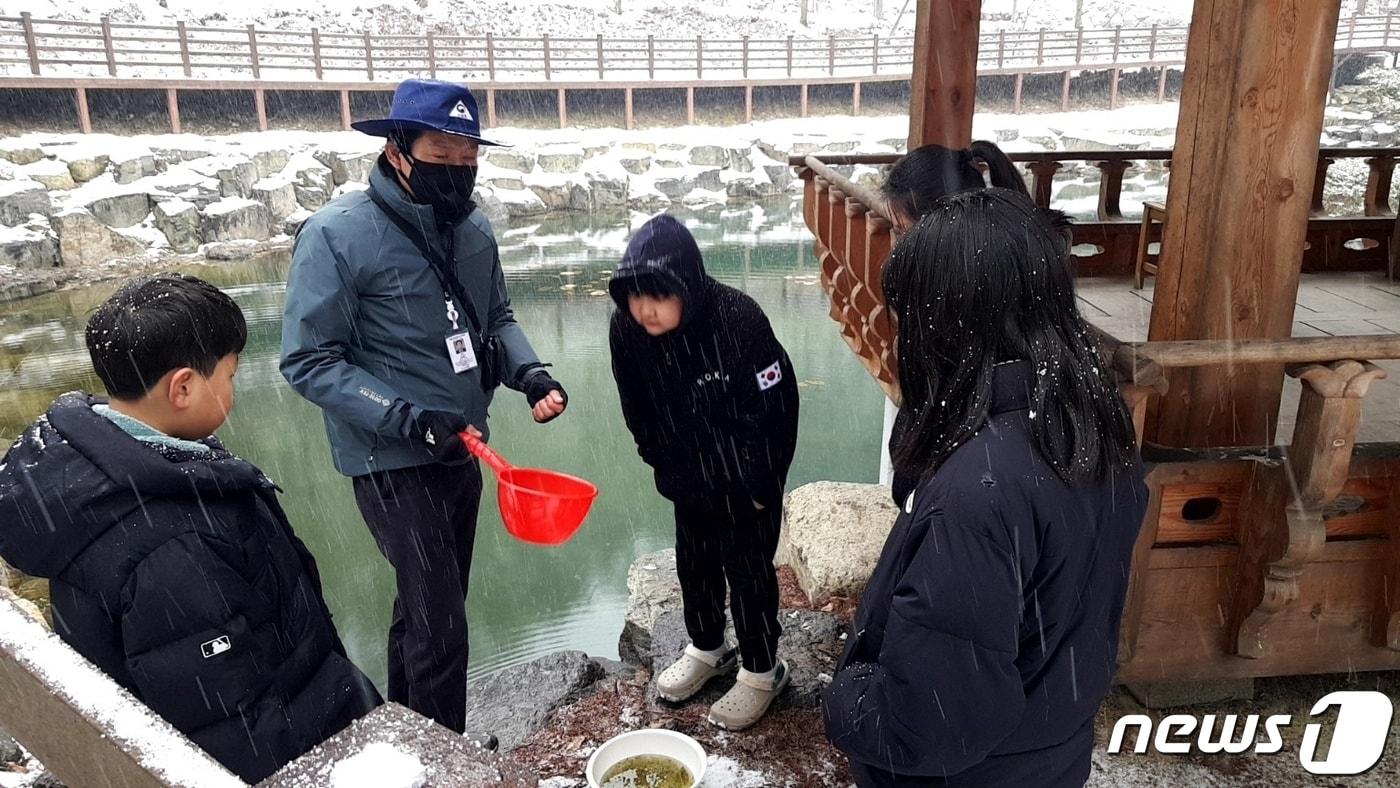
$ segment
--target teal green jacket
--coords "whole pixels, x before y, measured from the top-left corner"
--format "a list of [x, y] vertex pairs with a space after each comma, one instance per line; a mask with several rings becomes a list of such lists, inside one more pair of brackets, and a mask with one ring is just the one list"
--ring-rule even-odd
[[[366, 194], [357, 191], [327, 204], [306, 222], [295, 243], [284, 309], [280, 370], [293, 389], [322, 409], [336, 469], [347, 477], [432, 463], [427, 448], [407, 437], [412, 413], [426, 409], [459, 413], [485, 434], [492, 396], [482, 391], [478, 370], [455, 373], [444, 340], [453, 331], [445, 309], [443, 288], [422, 254]], [[502, 376], [507, 386], [520, 390], [526, 376], [540, 373], [539, 359], [513, 315], [492, 227], [480, 211], [475, 211], [450, 231], [457, 273], [488, 333], [496, 335], [504, 346], [507, 364]], [[442, 254], [447, 248], [429, 206], [413, 203], [394, 179], [375, 166], [369, 186], [412, 225], [427, 229], [426, 238]], [[470, 330], [470, 322], [460, 305], [459, 326]]]

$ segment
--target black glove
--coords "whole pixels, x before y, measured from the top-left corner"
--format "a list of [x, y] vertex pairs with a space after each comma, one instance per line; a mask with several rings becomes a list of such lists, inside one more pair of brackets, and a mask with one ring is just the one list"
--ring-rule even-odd
[[568, 401], [567, 393], [559, 382], [554, 379], [546, 372], [542, 372], [533, 375], [524, 381], [523, 391], [527, 398], [528, 405], [532, 408], [553, 391], [558, 391], [566, 405]]
[[459, 433], [468, 426], [467, 420], [458, 414], [440, 411], [420, 411], [416, 417], [410, 416], [409, 433], [410, 437], [423, 442], [425, 448], [436, 462], [448, 462], [466, 459], [469, 455]]

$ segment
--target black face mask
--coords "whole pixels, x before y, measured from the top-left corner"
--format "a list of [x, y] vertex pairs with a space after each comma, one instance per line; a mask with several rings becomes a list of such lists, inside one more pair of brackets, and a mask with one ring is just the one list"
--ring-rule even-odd
[[417, 200], [433, 207], [437, 219], [441, 222], [454, 224], [469, 214], [473, 206], [472, 198], [478, 167], [468, 165], [452, 165], [421, 162], [405, 154], [404, 158], [411, 164], [411, 172], [407, 179], [408, 185]]

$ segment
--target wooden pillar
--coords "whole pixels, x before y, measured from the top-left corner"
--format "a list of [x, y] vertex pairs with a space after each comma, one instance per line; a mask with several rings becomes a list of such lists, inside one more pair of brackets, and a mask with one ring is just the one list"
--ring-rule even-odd
[[800, 87], [800, 117], [804, 118], [808, 117], [809, 111], [809, 86], [803, 83]]
[[339, 91], [340, 107], [340, 113], [342, 128], [347, 131], [351, 129], [352, 118], [350, 98], [348, 89]]
[[1024, 75], [1024, 73], [1017, 73], [1015, 77], [1014, 87], [1013, 114], [1020, 114], [1022, 111]]
[[75, 90], [75, 99], [80, 131], [84, 134], [90, 134], [92, 131], [91, 119], [87, 97], [86, 88], [78, 86]]
[[853, 105], [853, 115], [857, 116], [861, 113], [862, 93], [862, 83], [856, 81], [853, 85], [853, 97], [852, 101]]
[[753, 85], [745, 85], [745, 123], [752, 122], [753, 118]]
[[560, 87], [557, 91], [558, 121], [560, 129], [566, 128], [568, 119], [567, 114], [566, 90]]
[[[1281, 0], [1269, 3], [1240, 3], [1233, 0], [1197, 0], [1191, 25], [1169, 200], [1149, 335], [1150, 340], [1286, 338], [1290, 337], [1341, 0]], [[1260, 445], [1273, 441], [1284, 371], [1279, 365], [1220, 366], [1174, 370], [1170, 389], [1149, 421], [1147, 439], [1174, 446]]]
[[629, 86], [624, 90], [625, 110], [625, 128], [631, 130], [635, 128], [634, 101], [634, 93], [633, 88]]
[[690, 85], [687, 89], [686, 99], [687, 109], [687, 125], [695, 125], [695, 87]]
[[488, 88], [486, 92], [487, 94], [487, 109], [488, 125], [494, 128], [497, 124], [496, 91], [494, 88]]
[[171, 132], [175, 134], [181, 133], [181, 123], [178, 102], [178, 90], [169, 87], [166, 91], [166, 96], [167, 110], [170, 124]]
[[1110, 110], [1117, 110], [1121, 77], [1121, 69], [1112, 69], [1112, 80], [1110, 92]]
[[1062, 84], [1062, 111], [1069, 111], [1072, 71], [1066, 69]]
[[918, 0], [915, 40], [915, 59], [912, 78], [910, 131], [908, 149], [935, 143], [954, 148], [963, 148], [970, 144], [975, 103], [981, 4], [981, 0]]
[[266, 131], [269, 127], [266, 109], [265, 92], [262, 88], [254, 89], [254, 99], [256, 116], [259, 130]]
[[1157, 98], [1157, 103], [1163, 103], [1165, 100], [1167, 85], [1169, 70], [1168, 66], [1163, 66], [1160, 71], [1159, 78]]

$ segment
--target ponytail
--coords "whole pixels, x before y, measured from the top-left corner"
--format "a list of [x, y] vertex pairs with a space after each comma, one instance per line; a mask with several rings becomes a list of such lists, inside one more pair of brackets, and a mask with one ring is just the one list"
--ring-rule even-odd
[[987, 167], [991, 186], [1013, 190], [1025, 196], [1030, 196], [1024, 178], [1015, 165], [998, 145], [990, 141], [980, 140], [972, 143], [968, 151], [974, 160], [983, 162]]

